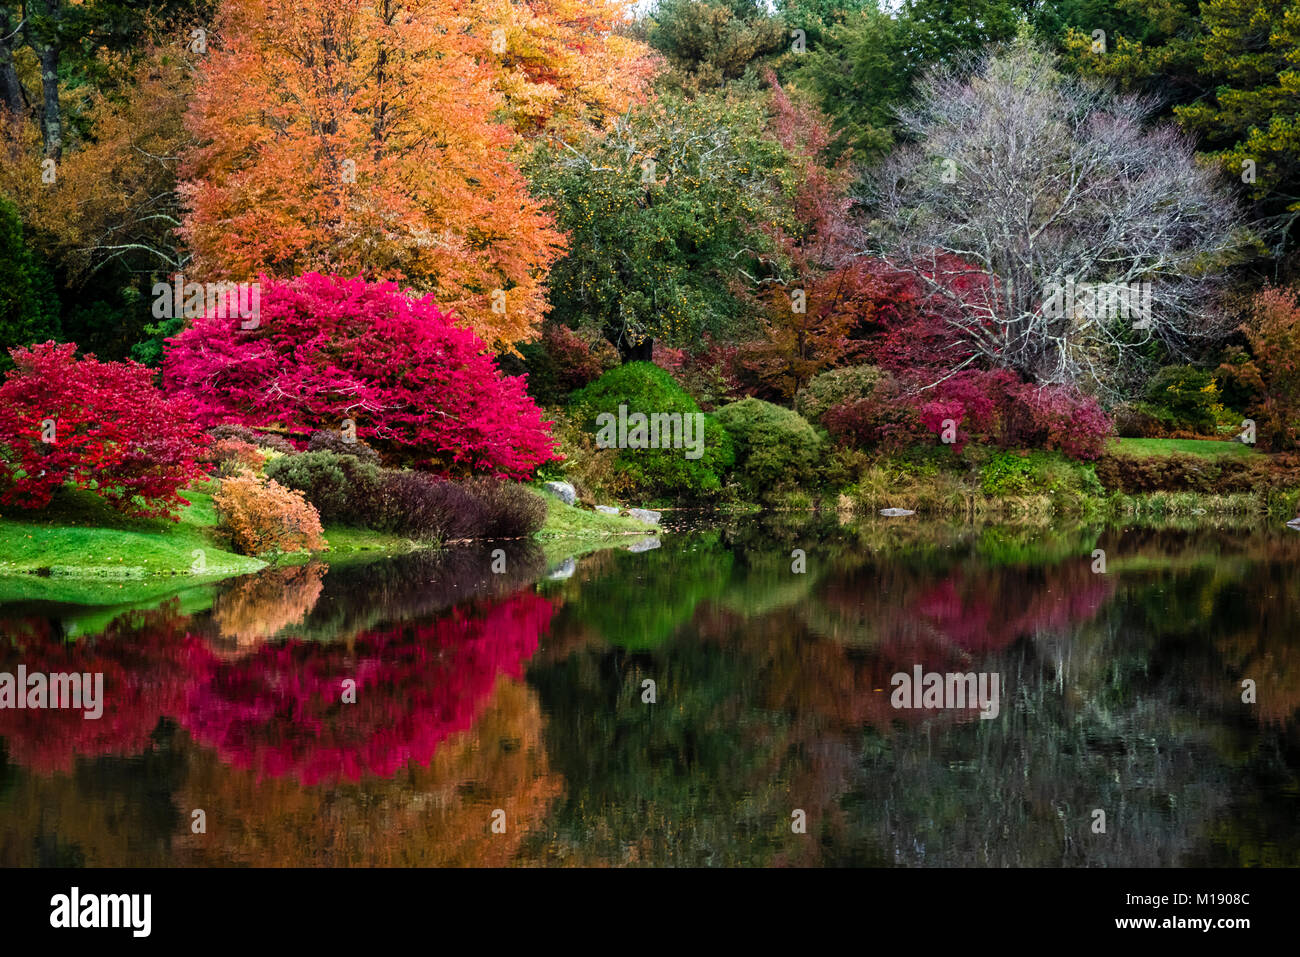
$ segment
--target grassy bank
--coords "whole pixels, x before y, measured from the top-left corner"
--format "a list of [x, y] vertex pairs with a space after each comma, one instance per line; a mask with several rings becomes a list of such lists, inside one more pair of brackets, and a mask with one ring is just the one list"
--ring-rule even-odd
[[[234, 553], [219, 526], [211, 498], [216, 486], [206, 483], [186, 489], [183, 496], [191, 503], [179, 511], [179, 521], [128, 519], [90, 492], [69, 489], [59, 494], [48, 508], [38, 512], [10, 510], [0, 518], [0, 601], [45, 599], [85, 603], [96, 600], [133, 603], [175, 592], [178, 587], [196, 587], [265, 568], [268, 561]], [[561, 541], [569, 539], [597, 540], [607, 536], [644, 534], [653, 528], [633, 518], [607, 515], [565, 505], [547, 495], [548, 511], [545, 525], [537, 534], [538, 539]], [[361, 528], [328, 525], [325, 529], [329, 557], [336, 561], [403, 553], [432, 546], [427, 543]], [[307, 560], [312, 556], [305, 554], [277, 556], [279, 564]]]
[[658, 528], [630, 517], [610, 515], [568, 505], [547, 494], [546, 499], [548, 508], [545, 525], [534, 537], [544, 540], [572, 538], [590, 539], [609, 536], [645, 534]]
[[[968, 447], [960, 457], [942, 449], [914, 449], [893, 457], [872, 461], [858, 471], [856, 481], [836, 494], [820, 496], [819, 507], [870, 515], [884, 508], [905, 508], [921, 514], [1008, 521], [1043, 521], [1058, 517], [1085, 520], [1214, 515], [1288, 519], [1294, 515], [1300, 495], [1300, 468], [1291, 458], [1267, 455], [1236, 442], [1175, 439], [1120, 439], [1110, 442], [1106, 455], [1094, 462], [1075, 461], [1057, 453]], [[794, 495], [789, 503], [796, 506], [803, 496]]]

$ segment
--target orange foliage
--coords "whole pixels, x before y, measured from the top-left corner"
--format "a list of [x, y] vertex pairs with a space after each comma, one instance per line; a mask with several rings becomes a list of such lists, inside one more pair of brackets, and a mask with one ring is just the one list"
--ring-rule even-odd
[[187, 138], [182, 118], [193, 87], [190, 56], [181, 43], [146, 48], [137, 60], [106, 53], [103, 67], [114, 84], [105, 89], [89, 85], [79, 88], [80, 108], [94, 136], [65, 147], [52, 183], [42, 182], [42, 151], [38, 126], [25, 118], [11, 118], [0, 133], [4, 153], [0, 168], [0, 191], [14, 201], [41, 250], [64, 264], [75, 282], [109, 261], [124, 260], [154, 268], [179, 262], [178, 240], [174, 233], [180, 221], [175, 192], [176, 158]]
[[[226, 658], [245, 653], [273, 637], [284, 628], [302, 622], [315, 606], [322, 590], [322, 578], [327, 566], [323, 563], [314, 561], [307, 564], [265, 570], [256, 575], [241, 578], [214, 599], [212, 617], [223, 643], [214, 649], [217, 657]], [[232, 651], [223, 641], [233, 639], [237, 647]]]
[[201, 461], [217, 465], [220, 475], [233, 475], [243, 470], [260, 471], [265, 462], [266, 456], [255, 446], [248, 442], [238, 439], [226, 438], [215, 441], [205, 452]]
[[627, 0], [536, 0], [525, 5], [509, 0], [454, 4], [456, 22], [481, 45], [474, 54], [495, 72], [494, 85], [504, 98], [507, 115], [516, 130], [526, 133], [551, 124], [563, 126], [578, 123], [601, 125], [607, 117], [622, 113], [645, 96], [658, 61], [642, 43], [613, 31], [628, 19], [630, 6]]
[[206, 280], [252, 280], [258, 275], [293, 276], [310, 270], [400, 280], [454, 310], [496, 348], [532, 337], [546, 307], [545, 275], [565, 243], [512, 160], [518, 131], [552, 120], [573, 122], [625, 104], [645, 85], [639, 46], [609, 34], [620, 4], [612, 0], [583, 5], [581, 17], [570, 0], [528, 6], [425, 0], [404, 4], [333, 0], [225, 0], [186, 123], [199, 144], [184, 156], [181, 192], [188, 206], [183, 232], [195, 254], [192, 270]]
[[[192, 835], [186, 827], [174, 843], [186, 866], [382, 866], [395, 867], [502, 866], [519, 862], [527, 839], [545, 827], [551, 807], [563, 791], [563, 781], [550, 766], [544, 739], [544, 719], [536, 694], [522, 681], [501, 677], [491, 702], [472, 728], [444, 742], [427, 766], [412, 762], [392, 777], [367, 775], [360, 781], [303, 786], [291, 777], [275, 778], [229, 767], [211, 750], [188, 746], [188, 779], [178, 800], [183, 807], [203, 807], [208, 813], [209, 834]], [[505, 810], [505, 833], [492, 833], [491, 824], [494, 810]]]
[[224, 525], [230, 529], [235, 548], [245, 554], [255, 555], [274, 550], [283, 552], [324, 549], [325, 543], [318, 512], [299, 491], [286, 489], [274, 481], [245, 473], [234, 477], [223, 479], [213, 501]]

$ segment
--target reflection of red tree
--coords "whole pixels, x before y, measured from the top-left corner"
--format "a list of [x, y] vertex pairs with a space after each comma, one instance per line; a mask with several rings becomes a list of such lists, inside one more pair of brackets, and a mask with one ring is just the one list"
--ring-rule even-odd
[[83, 710], [63, 709], [22, 710], [0, 709], [0, 737], [5, 738], [10, 760], [44, 773], [71, 770], [75, 757], [128, 756], [144, 752], [161, 717], [177, 714], [186, 699], [186, 687], [206, 674], [214, 659], [203, 642], [184, 633], [187, 619], [172, 602], [153, 611], [128, 613], [113, 620], [100, 636], [67, 643], [54, 633], [49, 618], [0, 621], [0, 670], [16, 675], [18, 666], [25, 665], [28, 673], [100, 673], [104, 674], [103, 711], [99, 719], [85, 719]]
[[[1046, 631], [1064, 631], [1095, 616], [1110, 598], [1114, 583], [1106, 576], [1093, 574], [1087, 562], [1070, 562], [1028, 570], [1021, 568], [957, 568], [944, 574], [925, 577], [880, 569], [870, 576], [858, 575], [830, 583], [823, 592], [830, 620], [818, 623], [819, 630], [851, 644], [890, 650], [890, 658], [905, 658], [911, 646], [920, 651], [925, 638], [960, 656], [981, 656], [1002, 651], [1022, 637]], [[931, 664], [931, 657], [912, 657], [914, 663]]]
[[[461, 606], [433, 622], [362, 633], [346, 643], [323, 644], [295, 640], [264, 646], [250, 656], [216, 665], [206, 682], [194, 686], [180, 721], [199, 742], [215, 748], [226, 762], [274, 777], [291, 775], [306, 785], [342, 778], [357, 781], [366, 772], [389, 777], [411, 761], [426, 765], [443, 739], [469, 727], [488, 700], [500, 674], [521, 678], [523, 663], [532, 655], [552, 616], [552, 604], [530, 592], [497, 603]], [[356, 681], [356, 703], [342, 702], [344, 679]]]
[[915, 612], [955, 645], [974, 655], [994, 653], [1007, 647], [1020, 637], [1043, 631], [1062, 630], [1093, 617], [1111, 596], [1112, 584], [1103, 576], [1092, 574], [1086, 565], [1054, 565], [1042, 581], [1025, 577], [1023, 572], [1010, 576], [969, 576], [955, 574], [927, 591], [915, 603]]

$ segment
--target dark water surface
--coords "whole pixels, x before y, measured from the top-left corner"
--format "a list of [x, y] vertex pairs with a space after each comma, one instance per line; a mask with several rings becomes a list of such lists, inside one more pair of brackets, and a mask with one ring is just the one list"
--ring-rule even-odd
[[[494, 575], [492, 545], [364, 563], [279, 568], [128, 611], [35, 601], [0, 605], [0, 672], [102, 672], [105, 681], [104, 717], [87, 721], [79, 711], [0, 710], [0, 865], [499, 865], [1300, 866], [1300, 533], [1230, 524], [1190, 529], [951, 526], [911, 519], [842, 525], [824, 518], [770, 514], [665, 535], [659, 548], [602, 550], [567, 563], [531, 544], [504, 543], [506, 573]], [[924, 672], [998, 675], [1000, 698], [993, 720], [968, 707], [893, 708], [891, 679]], [[805, 551], [806, 572], [792, 572], [793, 549]], [[1242, 702], [1244, 680], [1254, 681], [1256, 701]], [[347, 681], [356, 682], [356, 703], [342, 702]]]

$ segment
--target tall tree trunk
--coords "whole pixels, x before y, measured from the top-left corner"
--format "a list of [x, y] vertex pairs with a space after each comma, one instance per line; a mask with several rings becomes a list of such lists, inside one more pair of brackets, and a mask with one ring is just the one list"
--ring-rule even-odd
[[42, 95], [41, 126], [45, 157], [57, 161], [61, 158], [62, 138], [62, 124], [58, 98], [58, 71], [60, 52], [57, 28], [61, 13], [61, 0], [39, 0], [33, 5], [40, 9], [43, 22], [33, 45], [38, 53], [41, 73]]
[[19, 38], [14, 35], [16, 28], [11, 21], [10, 11], [4, 7], [0, 7], [0, 105], [15, 115], [22, 115], [26, 113], [28, 105], [25, 93], [18, 78], [13, 59], [13, 49], [19, 45]]
[[640, 343], [634, 344], [629, 343], [625, 338], [619, 344], [623, 363], [638, 361], [653, 362], [653, 339], [648, 336], [642, 339]]

